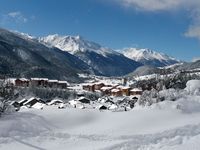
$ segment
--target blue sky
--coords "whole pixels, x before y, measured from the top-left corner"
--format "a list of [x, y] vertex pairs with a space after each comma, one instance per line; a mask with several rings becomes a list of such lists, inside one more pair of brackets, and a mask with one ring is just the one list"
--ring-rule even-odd
[[168, 54], [182, 60], [190, 61], [196, 58], [200, 58], [200, 12], [198, 8], [200, 8], [200, 4], [199, 0], [192, 0], [189, 2], [185, 0], [103, 0], [13, 0], [0, 0], [0, 27], [27, 33], [36, 36], [44, 36], [57, 33], [63, 35], [80, 35], [89, 40], [91, 40], [101, 44], [101, 45], [115, 49], [119, 49], [127, 47], [149, 48], [161, 52]]

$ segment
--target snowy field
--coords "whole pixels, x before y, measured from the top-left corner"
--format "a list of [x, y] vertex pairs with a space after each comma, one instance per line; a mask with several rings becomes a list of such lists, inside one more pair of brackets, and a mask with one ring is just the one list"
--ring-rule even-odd
[[200, 96], [188, 96], [178, 100], [175, 102], [165, 101], [158, 104], [155, 104], [150, 107], [142, 108], [138, 106], [132, 110], [127, 112], [113, 112], [107, 111], [101, 112], [97, 110], [87, 109], [84, 110], [71, 108], [59, 109], [55, 106], [45, 106], [43, 110], [31, 109], [24, 109], [17, 113], [3, 116], [0, 120], [0, 150], [56, 150], [54, 149], [64, 150], [68, 149], [73, 150], [143, 150], [200, 150]]

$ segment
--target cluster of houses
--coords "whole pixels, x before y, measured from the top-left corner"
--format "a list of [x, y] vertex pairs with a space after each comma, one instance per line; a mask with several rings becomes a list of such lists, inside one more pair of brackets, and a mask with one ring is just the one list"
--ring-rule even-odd
[[40, 109], [42, 110], [45, 106], [49, 106], [56, 105], [58, 109], [63, 109], [67, 107], [71, 107], [81, 109], [97, 109], [101, 111], [102, 110], [121, 111], [126, 111], [133, 108], [138, 99], [137, 97], [133, 97], [128, 99], [126, 98], [121, 99], [116, 101], [110, 97], [102, 97], [95, 101], [93, 101], [83, 96], [82, 96], [75, 99], [65, 102], [59, 99], [54, 99], [50, 101], [45, 101], [41, 99], [36, 97], [26, 98], [23, 99], [18, 101], [12, 101], [10, 104], [14, 106], [15, 110], [18, 111], [21, 109], [27, 109], [29, 108]]
[[121, 96], [127, 96], [142, 95], [142, 89], [137, 88], [133, 88], [126, 86], [119, 85], [117, 84], [111, 85], [107, 85], [101, 82], [97, 82], [95, 83], [87, 83], [82, 85], [83, 90], [84, 90], [92, 92], [100, 92], [104, 95], [120, 97]]
[[24, 87], [34, 86], [35, 87], [43, 87], [56, 88], [60, 88], [64, 89], [67, 88], [68, 84], [68, 82], [67, 81], [51, 80], [47, 79], [49, 78], [33, 78], [29, 79], [23, 78], [7, 78], [5, 82], [10, 85]]

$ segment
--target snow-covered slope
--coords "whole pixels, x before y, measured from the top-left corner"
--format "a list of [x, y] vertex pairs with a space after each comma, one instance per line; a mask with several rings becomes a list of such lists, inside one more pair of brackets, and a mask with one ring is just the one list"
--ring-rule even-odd
[[98, 44], [94, 42], [88, 41], [84, 39], [80, 36], [61, 36], [57, 34], [53, 34], [55, 35], [47, 35], [49, 36], [39, 38], [39, 41], [49, 46], [53, 46], [65, 51], [70, 52], [68, 53], [74, 54], [78, 52], [83, 52], [90, 51], [100, 54], [104, 56], [106, 56], [106, 54], [118, 54], [118, 55], [120, 54], [108, 48], [105, 48]]
[[[5, 150], [32, 150], [36, 149], [41, 150], [53, 150], [57, 149], [62, 150], [68, 149], [73, 150], [98, 150], [102, 149], [107, 150], [122, 150], [120, 149], [129, 150], [199, 150], [200, 146], [199, 142], [200, 138], [200, 122], [199, 101], [192, 100], [192, 96], [175, 102], [165, 101], [148, 108], [137, 108], [132, 111], [126, 112], [100, 112], [96, 110], [88, 109], [83, 110], [70, 108], [64, 109], [59, 109], [53, 106], [45, 106], [43, 110], [32, 109], [22, 110], [15, 114], [4, 116], [0, 119], [0, 149]], [[200, 97], [198, 96], [193, 98], [197, 99]], [[190, 112], [187, 111], [189, 108]]]
[[100, 75], [111, 76], [118, 76], [127, 74], [133, 71], [139, 66], [141, 65], [141, 64], [133, 60], [126, 57], [120, 53], [108, 48], [106, 48], [94, 42], [86, 40], [79, 36], [61, 36], [56, 34], [54, 35], [50, 35], [46, 37], [42, 37], [38, 39], [40, 42], [46, 45], [51, 47], [52, 46], [56, 47], [64, 51], [66, 51], [74, 55], [89, 65], [93, 70], [95, 72]]
[[125, 55], [125, 56], [129, 58], [137, 61], [142, 63], [146, 65], [151, 65], [157, 67], [161, 67], [170, 65], [180, 62], [174, 58], [162, 53], [159, 53], [155, 51], [148, 49], [142, 49], [132, 48], [128, 48], [121, 51], [121, 53]]

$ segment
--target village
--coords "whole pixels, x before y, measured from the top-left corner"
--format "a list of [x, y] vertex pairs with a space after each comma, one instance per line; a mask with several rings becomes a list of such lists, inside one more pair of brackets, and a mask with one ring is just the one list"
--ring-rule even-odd
[[[69, 108], [88, 109], [108, 110], [115, 111], [126, 111], [132, 109], [142, 94], [142, 88], [132, 88], [126, 85], [126, 80], [122, 80], [122, 82], [117, 84], [113, 84], [100, 81], [89, 81], [84, 83], [76, 84], [70, 84], [66, 81], [52, 80], [47, 79], [49, 78], [33, 78], [29, 79], [23, 78], [9, 78], [4, 81], [6, 85], [11, 86], [15, 88], [26, 88], [33, 87], [47, 89], [56, 89], [64, 91], [72, 91], [77, 94], [74, 99], [64, 99], [58, 98], [48, 99], [43, 99], [39, 97], [34, 96], [30, 97], [25, 97], [19, 100], [13, 101], [11, 103], [15, 108], [16, 112], [20, 109], [33, 108], [42, 110], [46, 106], [51, 106], [51, 105], [55, 106], [59, 109]], [[86, 96], [87, 94], [98, 95], [96, 99], [91, 99]]]

